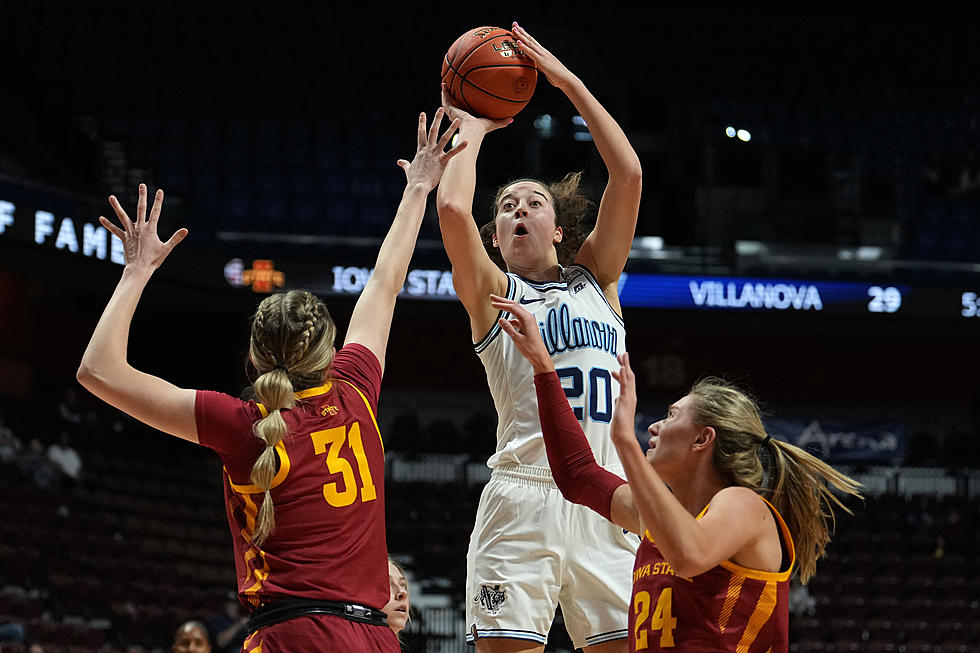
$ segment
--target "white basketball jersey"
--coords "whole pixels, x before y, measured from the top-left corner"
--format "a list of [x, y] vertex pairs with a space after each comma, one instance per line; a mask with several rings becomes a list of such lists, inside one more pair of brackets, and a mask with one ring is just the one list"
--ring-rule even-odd
[[[625, 331], [622, 318], [611, 308], [592, 274], [583, 266], [573, 265], [562, 269], [560, 282], [534, 282], [509, 273], [507, 297], [519, 302], [535, 316], [541, 335], [553, 361], [569, 402], [589, 441], [599, 466], [621, 468], [618, 456], [608, 434], [614, 402], [619, 393], [619, 386], [609, 371], [620, 369], [616, 356], [625, 349]], [[539, 420], [532, 366], [516, 348], [512, 340], [496, 324], [474, 348], [486, 369], [490, 390], [498, 413], [497, 450], [486, 463], [492, 468], [502, 464], [515, 464], [549, 467]], [[510, 318], [510, 313], [502, 313], [502, 317]]]

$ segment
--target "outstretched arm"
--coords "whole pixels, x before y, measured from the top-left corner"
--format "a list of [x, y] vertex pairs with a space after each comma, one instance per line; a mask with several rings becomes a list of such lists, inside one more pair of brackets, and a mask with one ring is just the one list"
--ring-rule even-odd
[[165, 243], [158, 238], [157, 229], [163, 201], [163, 190], [157, 190], [148, 218], [146, 217], [147, 187], [140, 183], [136, 220], [132, 221], [113, 195], [108, 199], [123, 228], [118, 227], [100, 215], [100, 223], [123, 242], [125, 258], [123, 274], [98, 323], [83, 356], [76, 376], [80, 383], [99, 398], [152, 427], [194, 442], [198, 441], [194, 410], [196, 393], [192, 390], [179, 388], [161, 378], [136, 370], [127, 361], [128, 339], [132, 318], [142, 293], [151, 276], [174, 248], [188, 233], [186, 229], [180, 229]]
[[500, 327], [513, 339], [518, 350], [532, 365], [537, 396], [539, 416], [548, 459], [556, 484], [566, 499], [590, 508], [609, 520], [634, 533], [641, 533], [641, 527], [630, 487], [623, 479], [599, 466], [596, 462], [590, 446], [567, 400], [551, 359], [541, 339], [534, 317], [518, 303], [498, 296], [491, 296], [493, 306], [512, 315], [510, 319], [500, 318]]
[[780, 555], [778, 544], [775, 548], [775, 567], [766, 570], [767, 561], [760, 553], [766, 546], [764, 533], [776, 534], [772, 517], [763, 501], [750, 488], [734, 486], [722, 489], [711, 498], [709, 509], [701, 519], [696, 519], [674, 495], [644, 455], [635, 436], [634, 423], [636, 401], [635, 378], [627, 353], [619, 354], [620, 370], [612, 373], [620, 385], [620, 395], [616, 402], [611, 428], [611, 436], [625, 470], [639, 516], [663, 555], [678, 575], [689, 578], [702, 573], [729, 559], [750, 568], [771, 571], [778, 569]]
[[591, 270], [614, 307], [618, 307], [617, 283], [627, 261], [636, 226], [641, 192], [642, 173], [639, 159], [620, 126], [592, 94], [583, 82], [532, 36], [515, 22], [511, 27], [520, 47], [546, 76], [550, 83], [564, 92], [585, 121], [597, 149], [607, 169], [608, 181], [600, 203], [595, 227], [580, 249], [575, 261]]
[[355, 306], [348, 328], [345, 343], [357, 342], [373, 352], [384, 368], [386, 350], [395, 303], [405, 281], [409, 264], [414, 252], [421, 223], [424, 215], [427, 196], [439, 183], [448, 162], [468, 146], [464, 139], [447, 152], [445, 148], [460, 123], [456, 119], [440, 138], [439, 129], [445, 111], [441, 108], [435, 112], [431, 127], [426, 128], [426, 116], [423, 112], [419, 117], [417, 139], [418, 149], [412, 162], [402, 159], [397, 162], [406, 172], [406, 185], [393, 222], [380, 248], [374, 270]]
[[454, 288], [469, 316], [474, 340], [481, 338], [492, 326], [497, 314], [489, 305], [487, 298], [489, 293], [505, 294], [507, 286], [506, 276], [488, 256], [472, 213], [476, 181], [476, 163], [485, 134], [510, 124], [508, 120], [494, 121], [473, 116], [453, 105], [445, 85], [442, 86], [442, 102], [448, 116], [460, 119], [460, 139], [465, 139], [470, 145], [467, 150], [450, 162], [437, 192], [437, 208], [444, 247], [452, 265]]

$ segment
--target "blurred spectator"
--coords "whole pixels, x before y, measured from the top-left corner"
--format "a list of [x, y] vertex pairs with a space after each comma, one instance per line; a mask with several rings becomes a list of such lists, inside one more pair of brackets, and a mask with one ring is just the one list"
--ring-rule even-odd
[[204, 624], [198, 621], [191, 620], [183, 623], [179, 626], [175, 634], [172, 649], [173, 653], [211, 653], [211, 647], [207, 629]]
[[968, 195], [975, 194], [980, 188], [980, 163], [978, 163], [976, 149], [972, 147], [966, 151], [960, 164], [955, 179], [954, 185], [951, 190], [951, 194], [958, 195]]
[[27, 449], [17, 461], [18, 468], [23, 477], [40, 489], [49, 489], [57, 486], [59, 472], [52, 462], [46, 457], [44, 447], [38, 438], [32, 438], [29, 442]]
[[815, 614], [816, 606], [816, 599], [810, 595], [808, 588], [800, 583], [799, 579], [795, 577], [791, 580], [789, 595], [789, 610], [796, 617], [811, 616]]
[[80, 454], [70, 445], [70, 436], [67, 430], [62, 430], [59, 435], [58, 441], [48, 446], [47, 457], [63, 474], [68, 484], [72, 486], [78, 482], [82, 472], [83, 464]]
[[944, 163], [941, 152], [937, 150], [932, 150], [922, 168], [922, 179], [924, 192], [927, 198], [933, 198], [945, 195], [946, 191], [947, 175], [944, 169]]
[[18, 456], [22, 448], [22, 443], [16, 436], [11, 428], [6, 423], [5, 416], [0, 411], [0, 463], [5, 464], [12, 463]]
[[58, 407], [58, 415], [66, 422], [74, 426], [80, 425], [83, 420], [83, 414], [75, 388], [69, 387], [65, 391], [61, 402]]
[[26, 636], [26, 630], [23, 624], [18, 621], [7, 621], [7, 617], [3, 617], [0, 621], [0, 645], [4, 642], [13, 642], [24, 643]]
[[215, 651], [222, 653], [236, 653], [240, 651], [247, 634], [246, 629], [248, 618], [236, 596], [232, 592], [223, 603], [222, 610], [208, 621], [207, 628], [215, 643]]

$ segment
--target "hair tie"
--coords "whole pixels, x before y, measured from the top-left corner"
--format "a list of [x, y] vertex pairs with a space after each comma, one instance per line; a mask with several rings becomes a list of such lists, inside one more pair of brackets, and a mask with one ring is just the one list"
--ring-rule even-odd
[[772, 438], [771, 435], [766, 434], [768, 435], [762, 440], [761, 446], [766, 446]]
[[275, 365], [273, 369], [280, 370], [282, 371], [288, 375], [289, 374], [288, 370], [285, 366], [281, 365]]

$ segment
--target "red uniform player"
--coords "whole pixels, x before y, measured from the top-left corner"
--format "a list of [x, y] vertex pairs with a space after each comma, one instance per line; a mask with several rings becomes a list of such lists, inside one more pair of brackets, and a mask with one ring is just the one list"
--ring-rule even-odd
[[148, 219], [146, 187], [140, 184], [136, 221], [131, 221], [114, 196], [109, 199], [122, 228], [101, 217], [100, 222], [123, 242], [127, 266], [93, 334], [78, 371], [78, 380], [98, 397], [154, 428], [216, 450], [223, 463], [227, 514], [234, 541], [240, 600], [251, 610], [244, 650], [267, 653], [295, 651], [398, 651], [400, 647], [381, 610], [389, 598], [384, 513], [384, 456], [376, 410], [394, 304], [405, 280], [429, 194], [439, 182], [447, 162], [467, 145], [464, 140], [446, 153], [445, 149], [459, 121], [438, 136], [444, 110], [438, 109], [430, 129], [423, 113], [419, 118], [415, 159], [397, 161], [406, 173], [406, 186], [392, 225], [383, 242], [373, 274], [357, 300], [341, 351], [334, 349], [336, 328], [322, 301], [304, 290], [273, 294], [261, 302], [252, 320], [249, 359], [255, 370], [255, 401], [244, 401], [218, 393], [183, 389], [131, 367], [127, 360], [128, 331], [142, 291], [152, 275], [188, 231], [182, 228], [164, 244], [156, 234], [164, 193], [157, 191]]
[[557, 486], [568, 500], [586, 505], [624, 529], [644, 536], [635, 557], [630, 615], [629, 646], [632, 651], [783, 653], [788, 652], [788, 583], [797, 561], [802, 582], [807, 582], [829, 539], [827, 520], [836, 506], [845, 508], [830, 488], [859, 497], [856, 482], [795, 446], [772, 439], [765, 431], [755, 402], [741, 390], [719, 378], [707, 377], [694, 385], [689, 393], [670, 406], [665, 417], [649, 426], [649, 448], [644, 455], [635, 432], [636, 382], [626, 352], [619, 355], [620, 370], [612, 374], [620, 382], [620, 392], [613, 411], [611, 436], [626, 473], [626, 481], [598, 466], [572, 410], [533, 316], [517, 302], [494, 295], [493, 306], [505, 312], [499, 323], [534, 369], [540, 420], [548, 458]]

